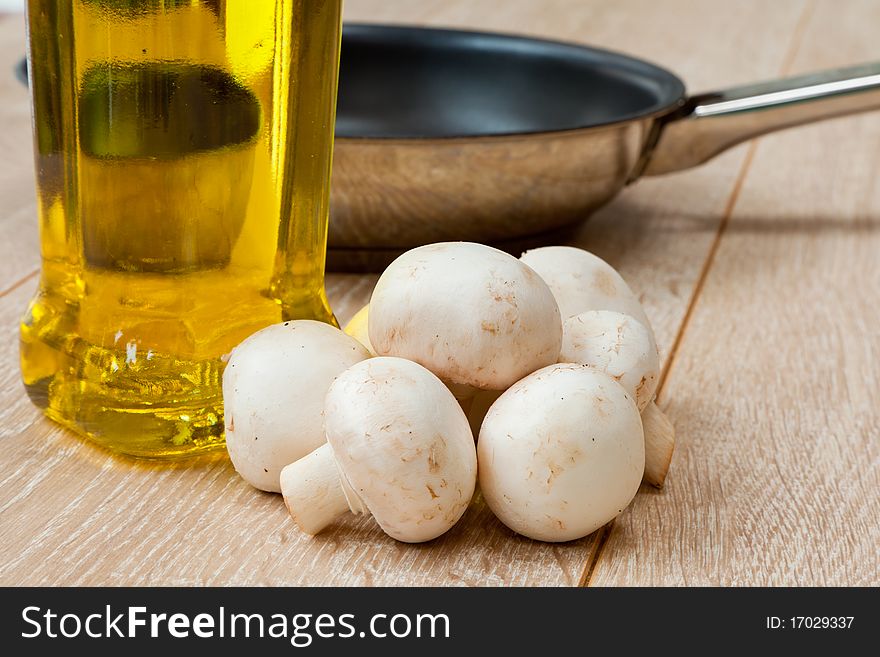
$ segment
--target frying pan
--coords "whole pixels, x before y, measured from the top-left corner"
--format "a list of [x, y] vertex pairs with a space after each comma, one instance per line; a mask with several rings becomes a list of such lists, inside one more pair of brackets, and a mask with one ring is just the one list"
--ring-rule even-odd
[[[410, 27], [348, 24], [344, 28], [332, 192], [328, 266], [336, 270], [379, 269], [407, 248], [436, 241], [465, 240], [494, 244], [513, 252], [540, 242], [563, 241], [568, 232], [637, 178], [695, 167], [735, 144], [768, 132], [833, 117], [880, 108], [880, 62], [688, 97], [681, 80], [665, 69], [625, 55], [578, 45], [499, 34]], [[26, 80], [24, 61], [16, 73]]]
[[401, 251], [425, 243], [448, 240], [480, 241], [515, 251], [524, 244], [557, 239], [638, 178], [695, 167], [733, 145], [771, 131], [851, 113], [880, 108], [880, 62], [689, 97], [681, 80], [665, 69], [628, 56], [584, 46], [506, 35], [423, 28], [348, 24], [344, 30], [331, 206], [330, 267], [336, 269], [379, 268]]

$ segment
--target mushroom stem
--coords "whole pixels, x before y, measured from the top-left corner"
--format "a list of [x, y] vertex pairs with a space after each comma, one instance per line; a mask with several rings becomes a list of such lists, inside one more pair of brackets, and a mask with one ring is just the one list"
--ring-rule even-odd
[[343, 488], [343, 484], [331, 446], [324, 444], [306, 456], [284, 468], [280, 476], [281, 488], [285, 503], [291, 515], [302, 530], [311, 535], [316, 535], [338, 518], [351, 510]]
[[643, 481], [658, 488], [662, 488], [669, 468], [674, 448], [675, 438], [675, 432], [672, 423], [652, 400], [645, 408], [642, 413], [642, 417], [645, 439], [645, 453], [646, 461]]

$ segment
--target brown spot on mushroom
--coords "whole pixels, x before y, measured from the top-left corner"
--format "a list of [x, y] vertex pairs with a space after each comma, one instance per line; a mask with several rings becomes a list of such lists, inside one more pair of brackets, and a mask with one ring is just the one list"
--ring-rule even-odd
[[567, 461], [575, 465], [579, 459], [583, 456], [583, 451], [575, 445], [567, 445], [563, 443], [560, 443], [560, 450], [566, 458]]
[[426, 484], [426, 488], [430, 494], [432, 499], [436, 499], [439, 497], [434, 490], [430, 485]]
[[639, 383], [636, 387], [635, 392], [636, 398], [638, 398], [642, 395], [642, 391], [646, 385], [647, 385], [648, 381], [646, 376], [642, 376], [642, 377]]
[[227, 429], [228, 432], [235, 432], [235, 427], [234, 418], [230, 413]]
[[566, 527], [563, 521], [548, 514], [543, 515], [551, 522], [556, 524], [560, 530], [565, 530]]
[[552, 485], [552, 483], [555, 478], [564, 471], [564, 468], [552, 462], [548, 463], [549, 474], [546, 483], [548, 490]]
[[441, 468], [441, 466], [437, 457], [436, 450], [432, 444], [427, 460], [428, 468], [429, 473], [435, 474], [439, 472]]
[[499, 329], [497, 325], [494, 323], [486, 321], [481, 322], [481, 327], [483, 331], [494, 335], [498, 333]]
[[623, 335], [626, 325], [625, 321], [617, 326], [617, 335], [615, 343], [613, 347], [613, 351], [617, 354], [619, 354], [622, 347], [623, 339]]
[[612, 275], [607, 271], [601, 269], [595, 272], [593, 283], [595, 288], [607, 296], [617, 296], [617, 291], [615, 281]]

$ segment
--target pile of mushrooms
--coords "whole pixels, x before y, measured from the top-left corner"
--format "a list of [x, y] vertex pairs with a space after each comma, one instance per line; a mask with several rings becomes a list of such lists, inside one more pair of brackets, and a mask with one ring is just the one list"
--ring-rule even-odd
[[304, 532], [317, 535], [345, 513], [370, 515], [389, 536], [404, 542], [426, 542], [450, 530], [467, 510], [478, 484], [489, 509], [510, 529], [532, 539], [555, 542], [581, 538], [617, 517], [633, 499], [642, 481], [660, 487], [666, 478], [674, 444], [673, 427], [654, 402], [660, 367], [655, 335], [637, 298], [613, 267], [591, 253], [571, 247], [548, 247], [527, 252], [520, 259], [479, 243], [442, 243], [415, 248], [396, 259], [381, 276], [369, 302], [342, 331], [314, 321], [291, 321], [258, 331], [231, 352], [223, 378], [227, 447], [234, 467], [245, 480], [260, 490], [282, 493], [290, 514]]

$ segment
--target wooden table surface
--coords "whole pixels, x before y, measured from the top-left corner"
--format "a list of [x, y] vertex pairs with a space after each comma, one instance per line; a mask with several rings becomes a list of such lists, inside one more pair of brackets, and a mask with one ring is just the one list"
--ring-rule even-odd
[[[575, 242], [611, 261], [640, 293], [663, 348], [665, 368], [659, 401], [678, 428], [678, 446], [664, 491], [644, 490], [617, 521], [584, 539], [559, 546], [520, 538], [499, 524], [479, 498], [452, 532], [425, 546], [402, 545], [384, 536], [369, 519], [348, 518], [317, 539], [303, 536], [288, 518], [280, 497], [253, 491], [222, 458], [191, 468], [145, 466], [109, 456], [44, 419], [28, 401], [19, 381], [17, 321], [35, 287], [39, 266], [27, 93], [8, 73], [24, 49], [21, 16], [0, 17], [0, 338], [0, 584], [489, 585], [877, 585], [880, 581], [880, 130], [880, 114], [847, 118], [764, 137], [689, 172], [639, 182], [586, 223]], [[874, 0], [742, 0], [735, 3], [700, 0], [347, 0], [348, 19], [494, 29], [583, 42], [640, 55], [676, 71], [694, 91], [880, 59], [880, 4]], [[328, 285], [336, 312], [344, 321], [368, 298], [375, 276], [330, 275]]]

